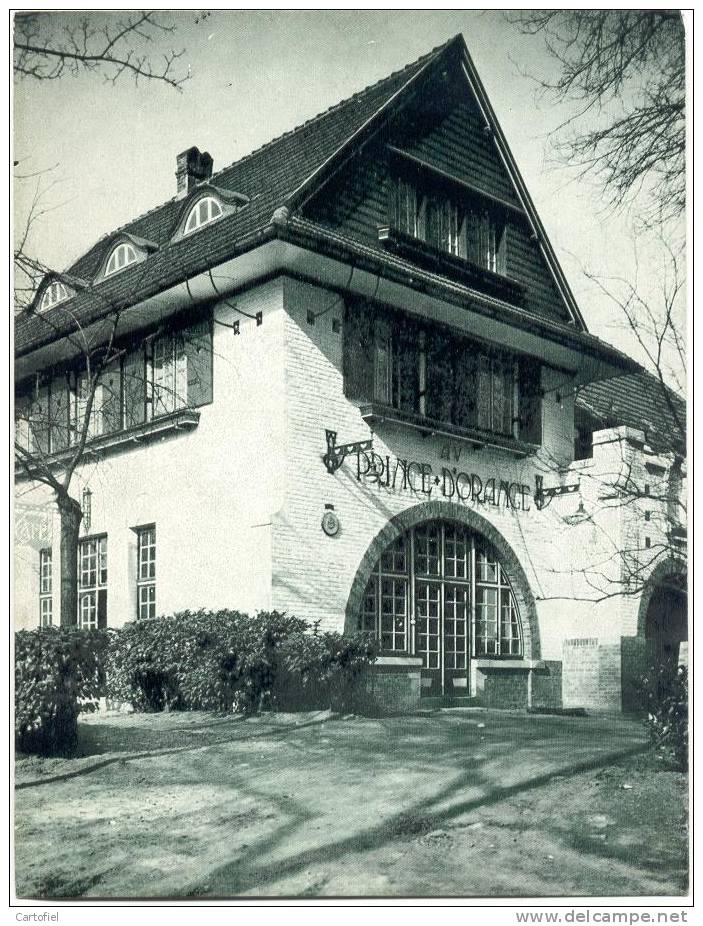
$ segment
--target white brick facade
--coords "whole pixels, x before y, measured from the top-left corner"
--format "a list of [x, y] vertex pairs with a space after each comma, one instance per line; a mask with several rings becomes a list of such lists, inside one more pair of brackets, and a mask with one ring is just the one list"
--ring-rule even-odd
[[[108, 625], [116, 628], [136, 617], [136, 526], [156, 524], [156, 597], [158, 615], [199, 608], [280, 609], [335, 630], [349, 629], [348, 602], [357, 573], [372, 542], [391, 520], [416, 507], [438, 502], [451, 518], [459, 507], [473, 512], [473, 524], [496, 530], [520, 565], [538, 620], [528, 656], [536, 663], [564, 663], [563, 705], [620, 708], [620, 638], [642, 636], [641, 598], [647, 572], [660, 564], [659, 545], [670, 529], [671, 502], [605, 498], [621, 474], [656, 497], [669, 476], [673, 458], [657, 459], [641, 447], [644, 437], [620, 428], [596, 436], [593, 459], [573, 464], [573, 384], [565, 372], [543, 367], [543, 448], [528, 458], [503, 450], [432, 436], [404, 426], [381, 423], [373, 434], [343, 390], [344, 302], [335, 292], [283, 275], [236, 295], [236, 307], [251, 316], [262, 311], [262, 324], [241, 316], [238, 336], [228, 327], [236, 317], [230, 302], [215, 306], [213, 403], [201, 408], [198, 427], [143, 446], [128, 446], [96, 461], [87, 456], [77, 472], [71, 493], [78, 499], [86, 485], [92, 493], [90, 534], [108, 534]], [[59, 573], [58, 519], [40, 514], [52, 508], [48, 490], [18, 482], [18, 536], [15, 559], [15, 627], [38, 625], [40, 548], [52, 546], [55, 577]], [[339, 444], [373, 437], [373, 452], [391, 462], [409, 460], [432, 467], [420, 489], [380, 487], [358, 478], [356, 456], [348, 457], [334, 475], [324, 467], [325, 429], [336, 430]], [[524, 510], [443, 496], [443, 468], [453, 477], [462, 472], [522, 486]], [[534, 502], [535, 476], [543, 476], [545, 487], [580, 483], [579, 492], [554, 499], [541, 511]], [[641, 574], [638, 588], [624, 586], [620, 551], [637, 547], [638, 563], [654, 560]], [[323, 532], [320, 521], [330, 505], [340, 521], [340, 532], [332, 538]], [[471, 685], [479, 692], [484, 681], [473, 668]], [[579, 648], [593, 656], [574, 664]], [[54, 582], [54, 615], [58, 614], [58, 587]], [[645, 468], [654, 461], [657, 476]]]

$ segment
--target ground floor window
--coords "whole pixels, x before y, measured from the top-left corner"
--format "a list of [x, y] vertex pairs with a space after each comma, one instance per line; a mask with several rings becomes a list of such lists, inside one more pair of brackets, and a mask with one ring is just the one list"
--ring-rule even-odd
[[53, 619], [53, 604], [52, 597], [53, 587], [52, 564], [52, 552], [51, 548], [40, 549], [40, 566], [39, 570], [40, 576], [39, 602], [40, 606], [40, 626], [43, 627], [51, 626]]
[[78, 624], [83, 629], [95, 629], [107, 626], [107, 536], [83, 539], [79, 547], [79, 584], [78, 607]]
[[520, 658], [523, 654], [522, 632], [519, 611], [508, 577], [495, 551], [484, 539], [460, 525], [437, 520], [418, 526], [404, 533], [381, 555], [374, 568], [363, 597], [357, 629], [377, 635], [383, 652], [422, 656], [424, 668], [441, 674], [443, 681], [467, 673], [470, 657], [497, 658], [505, 657]]
[[156, 617], [155, 579], [156, 553], [156, 530], [154, 525], [137, 528], [137, 618], [142, 620]]

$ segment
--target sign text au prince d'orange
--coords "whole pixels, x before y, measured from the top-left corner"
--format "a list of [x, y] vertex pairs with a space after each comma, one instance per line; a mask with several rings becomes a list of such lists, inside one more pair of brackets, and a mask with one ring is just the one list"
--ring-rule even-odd
[[444, 466], [436, 472], [430, 463], [382, 456], [373, 452], [360, 452], [356, 453], [356, 477], [358, 481], [392, 491], [409, 491], [419, 495], [440, 497], [469, 504], [474, 503], [506, 508], [517, 511], [529, 511], [530, 489], [528, 485], [495, 477], [483, 478], [476, 474]]

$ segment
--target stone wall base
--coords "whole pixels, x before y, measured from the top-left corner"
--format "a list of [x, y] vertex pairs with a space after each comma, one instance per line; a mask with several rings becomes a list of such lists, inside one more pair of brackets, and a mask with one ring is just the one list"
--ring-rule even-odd
[[382, 714], [397, 714], [412, 713], [420, 707], [421, 680], [422, 659], [415, 657], [395, 656], [382, 656], [371, 666], [366, 678], [366, 689], [371, 708]]
[[568, 708], [583, 708], [606, 711], [622, 711], [622, 686], [621, 647], [620, 643], [602, 642], [596, 638], [576, 638], [563, 641], [562, 688], [563, 707]]

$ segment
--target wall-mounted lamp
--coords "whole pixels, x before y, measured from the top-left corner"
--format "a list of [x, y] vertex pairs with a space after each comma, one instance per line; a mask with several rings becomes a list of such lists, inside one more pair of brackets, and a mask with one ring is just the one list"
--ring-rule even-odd
[[83, 522], [86, 531], [90, 531], [91, 521], [92, 493], [88, 487], [84, 487], [82, 494], [82, 504]]

